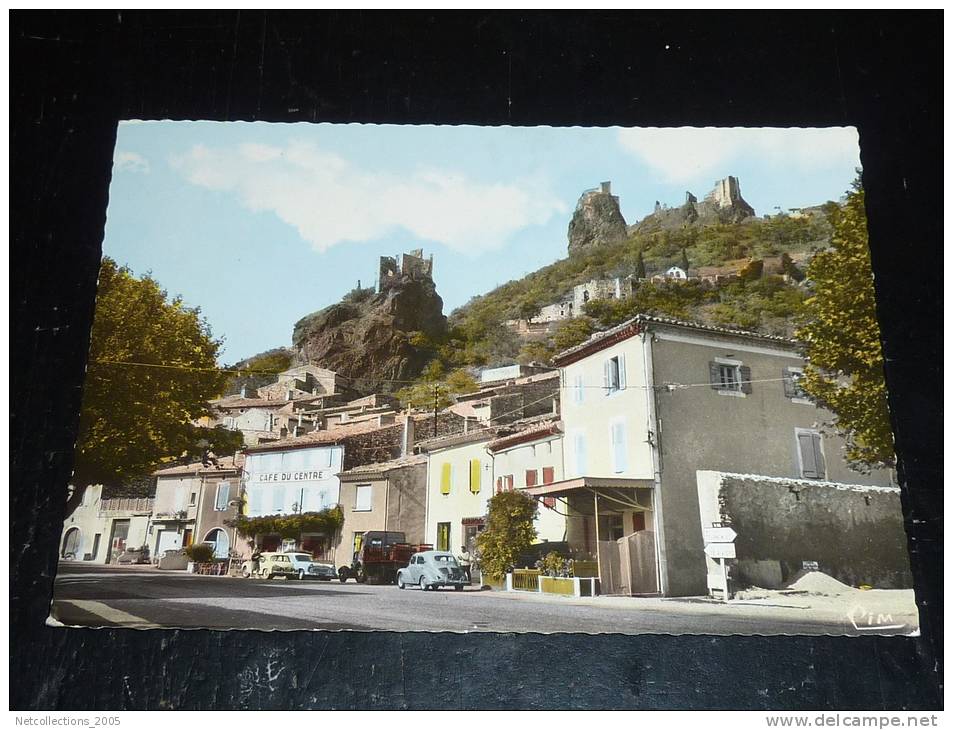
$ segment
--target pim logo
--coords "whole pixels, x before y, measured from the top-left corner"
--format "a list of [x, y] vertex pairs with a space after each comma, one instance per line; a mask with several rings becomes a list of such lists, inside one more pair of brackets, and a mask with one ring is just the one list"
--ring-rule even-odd
[[874, 613], [859, 605], [855, 605], [848, 611], [847, 616], [856, 631], [871, 631], [875, 632], [880, 631], [906, 628], [906, 624], [902, 623], [895, 623], [892, 614]]

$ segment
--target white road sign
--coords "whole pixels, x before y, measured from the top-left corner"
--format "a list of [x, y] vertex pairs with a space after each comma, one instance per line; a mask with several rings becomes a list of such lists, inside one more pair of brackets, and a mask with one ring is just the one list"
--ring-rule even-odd
[[730, 527], [712, 527], [703, 529], [704, 542], [707, 544], [712, 543], [733, 543], [738, 534]]
[[734, 543], [711, 543], [706, 546], [704, 551], [707, 556], [716, 559], [731, 559], [736, 557], [736, 552]]

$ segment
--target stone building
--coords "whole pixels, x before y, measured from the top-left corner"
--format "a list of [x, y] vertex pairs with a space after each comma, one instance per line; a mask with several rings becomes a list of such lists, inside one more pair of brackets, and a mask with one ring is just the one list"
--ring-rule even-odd
[[380, 261], [378, 281], [378, 292], [382, 292], [398, 283], [403, 279], [417, 280], [422, 279], [432, 280], [433, 274], [433, 254], [424, 259], [422, 249], [415, 249], [408, 253], [393, 257], [385, 256], [380, 257]]
[[241, 479], [244, 456], [238, 455], [220, 458], [206, 466], [201, 462], [171, 467], [154, 472], [156, 479], [156, 492], [149, 530], [149, 545], [154, 561], [161, 557], [165, 551], [187, 547], [193, 543], [207, 541], [214, 544], [215, 558], [227, 558], [232, 550], [248, 553], [247, 547], [238, 537], [234, 529], [224, 524], [237, 516], [241, 490]]
[[405, 540], [412, 544], [422, 544], [425, 538], [426, 492], [427, 456], [410, 454], [393, 460], [362, 465], [340, 472], [340, 503], [344, 518], [335, 551], [336, 567], [349, 566], [353, 553], [360, 549], [362, 536], [369, 531], [392, 531], [404, 533]]
[[112, 562], [126, 548], [139, 548], [147, 546], [147, 532], [153, 507], [153, 498], [102, 498], [102, 485], [92, 485], [85, 488], [80, 502], [64, 521], [59, 554], [60, 559], [77, 560], [103, 564]]
[[[784, 338], [641, 315], [557, 355], [553, 362], [561, 368], [563, 387], [561, 413], [564, 429], [565, 474], [563, 481], [527, 490], [538, 497], [557, 497], [568, 509], [567, 540], [599, 560], [605, 591], [683, 596], [706, 594], [714, 561], [706, 557], [701, 513], [697, 486], [700, 472], [712, 471], [896, 490], [890, 471], [853, 472], [843, 459], [843, 439], [818, 427], [832, 416], [814, 405], [796, 385], [804, 364], [797, 342]], [[806, 503], [791, 492], [784, 508], [788, 520], [807, 519]], [[866, 524], [858, 517], [831, 522], [844, 536]], [[803, 522], [800, 532], [804, 555], [811, 551], [812, 525]], [[899, 510], [888, 522], [892, 531], [903, 530]]]

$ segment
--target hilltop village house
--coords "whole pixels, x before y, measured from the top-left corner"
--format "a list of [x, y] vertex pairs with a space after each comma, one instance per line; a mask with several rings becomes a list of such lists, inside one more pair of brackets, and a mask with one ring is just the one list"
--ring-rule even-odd
[[153, 505], [153, 498], [122, 498], [102, 499], [102, 485], [91, 485], [84, 490], [80, 503], [64, 521], [59, 558], [85, 561], [102, 564], [112, 563], [120, 553], [128, 547], [139, 548], [146, 545], [147, 532]]
[[[351, 540], [342, 536], [365, 532], [387, 515], [388, 529], [399, 529], [390, 525], [402, 523], [414, 528], [414, 518], [410, 513], [423, 498], [423, 473], [407, 460], [413, 455], [415, 433], [441, 435], [464, 430], [464, 418], [445, 411], [434, 418], [433, 414], [403, 414], [398, 422], [382, 425], [375, 421], [337, 424], [328, 429], [247, 448], [244, 469], [245, 498], [243, 514], [249, 518], [319, 511], [340, 504], [346, 522], [336, 534], [302, 533], [294, 539], [297, 548], [312, 553], [320, 559], [332, 561], [339, 567], [350, 564], [353, 551]], [[280, 549], [283, 541], [280, 535], [256, 535], [255, 544], [264, 551]], [[371, 490], [361, 490], [358, 486], [371, 486]], [[371, 465], [366, 473], [358, 468]]]
[[[710, 327], [641, 315], [559, 354], [554, 361], [561, 368], [563, 388], [562, 411], [565, 463], [563, 480], [526, 489], [539, 498], [556, 498], [568, 511], [567, 538], [576, 548], [597, 557], [604, 592], [682, 596], [705, 594], [719, 567], [704, 553], [703, 525], [699, 505], [698, 472], [720, 472], [820, 482], [850, 482], [853, 488], [880, 487], [896, 495], [889, 471], [878, 471], [865, 475], [850, 471], [841, 456], [842, 439], [821, 432], [817, 424], [830, 417], [804, 398], [796, 383], [803, 365], [795, 342], [783, 338]], [[893, 520], [880, 525], [894, 536], [903, 530], [898, 509]], [[845, 532], [865, 528], [844, 513], [839, 526]], [[816, 538], [812, 525], [802, 525], [801, 544]], [[800, 569], [776, 561], [775, 574]], [[817, 529], [830, 531], [831, 519], [824, 518]], [[773, 562], [771, 556], [752, 556], [752, 562]], [[790, 519], [797, 520], [799, 515], [786, 505]]]
[[276, 383], [258, 388], [243, 387], [240, 393], [211, 401], [214, 417], [203, 419], [200, 425], [224, 427], [242, 432], [245, 445], [251, 446], [292, 436], [299, 436], [327, 426], [328, 419], [339, 421], [355, 411], [364, 414], [367, 409], [367, 399], [358, 397], [350, 388], [348, 380], [331, 370], [309, 365], [301, 365], [278, 374]]
[[243, 547], [234, 529], [225, 523], [237, 517], [241, 494], [241, 479], [244, 455], [237, 455], [218, 459], [207, 466], [200, 462], [170, 467], [153, 473], [156, 480], [155, 498], [148, 531], [150, 552], [154, 560], [161, 558], [165, 551], [185, 548], [196, 542], [214, 543], [214, 557], [227, 558], [232, 550], [241, 551]]
[[403, 532], [407, 543], [422, 544], [425, 540], [426, 481], [427, 456], [418, 454], [412, 454], [386, 462], [361, 465], [339, 473], [340, 485], [339, 503], [344, 515], [344, 522], [340, 530], [335, 552], [339, 566], [347, 564], [350, 556], [361, 549], [363, 535], [369, 531], [386, 531]]
[[[481, 427], [467, 433], [421, 442], [418, 447], [428, 456], [426, 541], [438, 549], [459, 552], [464, 545], [473, 554], [477, 535], [485, 528], [489, 499], [495, 494], [554, 482], [562, 476], [562, 441], [558, 421], [551, 416], [538, 416], [499, 426]], [[565, 535], [565, 520], [556, 510], [555, 500], [541, 499], [535, 526], [538, 541], [562, 541]]]

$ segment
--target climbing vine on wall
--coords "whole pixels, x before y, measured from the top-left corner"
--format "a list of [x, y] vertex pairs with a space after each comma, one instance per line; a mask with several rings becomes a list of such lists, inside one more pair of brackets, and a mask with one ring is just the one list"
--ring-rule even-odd
[[298, 538], [302, 532], [333, 534], [343, 525], [343, 513], [339, 505], [316, 512], [288, 515], [271, 515], [251, 518], [240, 516], [225, 523], [230, 527], [234, 527], [240, 536], [251, 539], [256, 535], [278, 534], [283, 538]]

